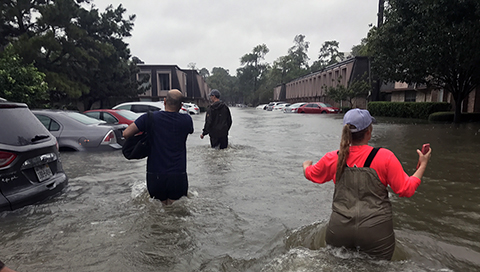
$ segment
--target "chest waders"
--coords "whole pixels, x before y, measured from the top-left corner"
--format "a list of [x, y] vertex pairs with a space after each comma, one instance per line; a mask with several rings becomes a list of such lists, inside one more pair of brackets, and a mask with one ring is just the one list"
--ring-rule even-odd
[[382, 259], [390, 260], [393, 254], [395, 247], [395, 238], [393, 229], [392, 208], [388, 196], [388, 192], [386, 186], [382, 184], [375, 170], [369, 167], [379, 148], [374, 148], [369, 155], [365, 163], [364, 167], [359, 168], [355, 167], [346, 167], [340, 179], [336, 181], [332, 207], [332, 213], [327, 227], [326, 236], [326, 243], [335, 247], [344, 247], [349, 249], [358, 250], [374, 257]]

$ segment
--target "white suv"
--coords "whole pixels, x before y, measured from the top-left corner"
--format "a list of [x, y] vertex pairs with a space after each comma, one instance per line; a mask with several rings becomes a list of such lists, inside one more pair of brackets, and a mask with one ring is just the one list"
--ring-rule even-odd
[[188, 103], [184, 102], [182, 107], [181, 111], [184, 110], [188, 113], [193, 115], [194, 114], [198, 114], [200, 113], [200, 109], [199, 108], [196, 104], [190, 103]]

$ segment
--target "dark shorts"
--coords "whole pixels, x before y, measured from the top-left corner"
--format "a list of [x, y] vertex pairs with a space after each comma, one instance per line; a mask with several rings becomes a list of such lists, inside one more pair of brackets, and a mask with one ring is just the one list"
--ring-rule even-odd
[[147, 172], [147, 188], [149, 193], [151, 197], [164, 201], [168, 199], [175, 200], [179, 199], [183, 196], [187, 196], [188, 186], [188, 180], [187, 173], [173, 174], [163, 174], [153, 173]]
[[228, 144], [228, 136], [224, 136], [222, 137], [210, 137], [210, 141], [211, 145], [212, 148], [221, 149], [227, 148]]

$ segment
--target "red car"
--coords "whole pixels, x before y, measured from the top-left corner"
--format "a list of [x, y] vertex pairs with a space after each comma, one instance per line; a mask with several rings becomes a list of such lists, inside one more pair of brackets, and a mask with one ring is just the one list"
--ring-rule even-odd
[[331, 106], [330, 104], [319, 102], [310, 102], [312, 103], [307, 103], [302, 106], [298, 108], [297, 112], [300, 113], [339, 113], [340, 109], [336, 107]]
[[84, 114], [90, 117], [105, 121], [110, 124], [126, 124], [128, 125], [135, 121], [141, 114], [138, 114], [128, 110], [106, 109], [97, 109], [93, 110], [89, 110], [84, 112]]

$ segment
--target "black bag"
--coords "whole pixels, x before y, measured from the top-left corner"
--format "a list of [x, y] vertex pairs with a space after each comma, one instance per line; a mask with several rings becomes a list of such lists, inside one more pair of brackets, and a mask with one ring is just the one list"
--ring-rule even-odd
[[150, 110], [147, 113], [147, 126], [146, 130], [141, 134], [132, 136], [127, 138], [122, 148], [122, 152], [125, 158], [129, 160], [134, 159], [142, 159], [150, 155], [151, 150], [150, 137], [151, 132], [151, 128], [153, 121], [153, 114]]

